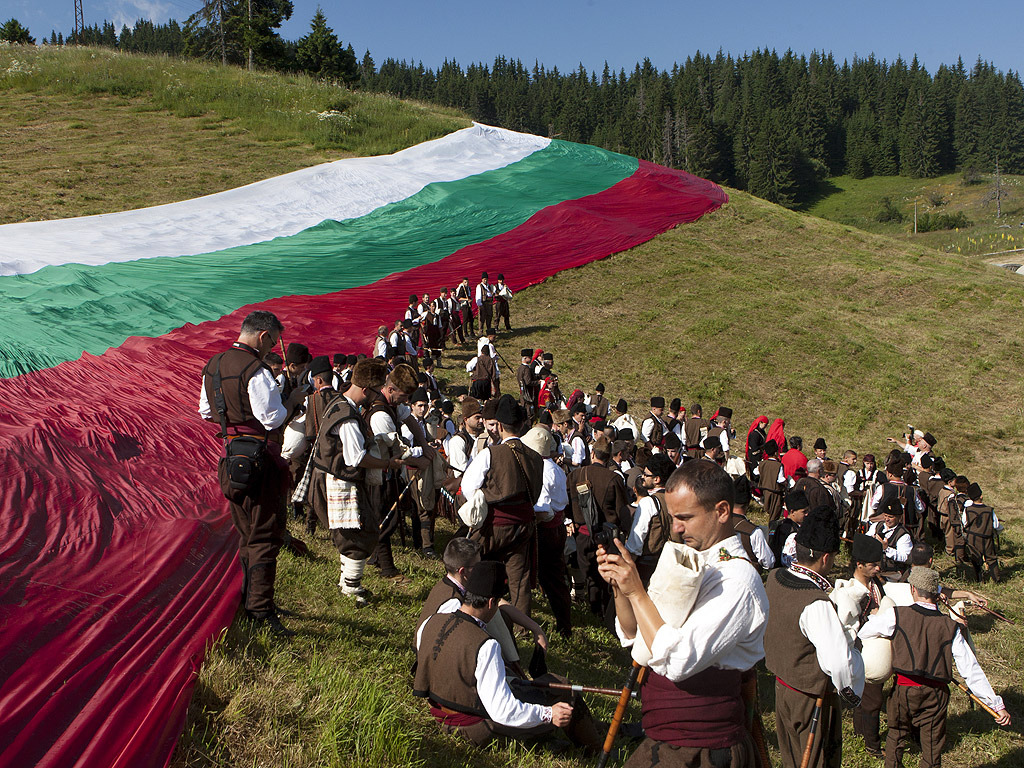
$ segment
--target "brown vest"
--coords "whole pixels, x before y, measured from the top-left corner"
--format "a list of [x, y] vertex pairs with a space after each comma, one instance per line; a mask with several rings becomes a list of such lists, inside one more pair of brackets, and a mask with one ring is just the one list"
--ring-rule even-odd
[[654, 501], [659, 512], [651, 518], [643, 548], [642, 555], [660, 555], [666, 542], [672, 540], [671, 517], [668, 513], [664, 490], [650, 495]]
[[436, 614], [441, 605], [453, 598], [458, 598], [461, 602], [462, 594], [447, 574], [446, 576], [433, 587], [424, 604], [416, 625], [417, 630], [428, 618]]
[[923, 677], [945, 683], [952, 681], [953, 660], [952, 655], [952, 643], [957, 631], [957, 625], [953, 620], [937, 611], [924, 608], [916, 604], [911, 606], [900, 606], [895, 609], [896, 626], [892, 638], [892, 664], [894, 671], [908, 676]]
[[707, 427], [707, 421], [699, 417], [690, 417], [685, 420], [684, 432], [686, 443], [685, 448], [689, 451], [696, 451], [699, 447], [701, 429]]
[[993, 515], [993, 507], [977, 502], [965, 508], [967, 523], [964, 532], [967, 548], [977, 556], [989, 555], [994, 554], [994, 539], [995, 533]]
[[329, 404], [339, 393], [333, 389], [325, 389], [308, 396], [307, 399], [305, 427], [305, 436], [312, 439], [316, 437], [325, 412]]
[[664, 427], [662, 421], [651, 414], [649, 417], [653, 423], [650, 439], [651, 445], [660, 447], [662, 443], [664, 435]]
[[435, 703], [461, 713], [489, 717], [476, 689], [476, 669], [479, 650], [490, 637], [484, 628], [460, 610], [452, 614], [436, 614], [428, 619], [421, 634], [413, 692], [415, 696], [428, 698]]
[[590, 489], [595, 509], [598, 515], [598, 525], [607, 522], [616, 525], [626, 533], [629, 519], [627, 511], [628, 504], [624, 480], [612, 470], [600, 464], [591, 464], [574, 469], [569, 475], [567, 483], [574, 522], [578, 525], [586, 524], [580, 509], [577, 485], [586, 484]]
[[489, 505], [498, 504], [521, 496], [523, 501], [528, 500], [531, 506], [535, 504], [542, 490], [543, 472], [543, 458], [516, 438], [508, 442], [490, 446], [490, 467], [486, 475], [482, 489], [485, 499]]
[[770, 459], [765, 459], [760, 463], [758, 468], [759, 478], [759, 489], [766, 490], [772, 492], [780, 492], [780, 485], [778, 481], [778, 476], [782, 466], [781, 462], [776, 459], [772, 458]]
[[372, 440], [372, 436], [366, 424], [344, 396], [338, 396], [331, 403], [324, 414], [313, 450], [314, 468], [349, 482], [360, 483], [365, 479], [365, 470], [358, 467], [348, 467], [344, 461], [342, 441], [336, 436], [330, 434], [334, 427], [346, 421], [355, 420], [365, 441], [364, 445]]
[[794, 484], [793, 491], [803, 491], [807, 497], [810, 509], [820, 506], [827, 506], [835, 510], [835, 501], [825, 486], [819, 479], [808, 476], [809, 477], [802, 478]]
[[831, 603], [827, 594], [812, 582], [795, 575], [787, 569], [780, 568], [771, 572], [766, 582], [766, 592], [769, 603], [769, 612], [764, 641], [766, 668], [790, 686], [806, 694], [821, 695], [829, 688], [830, 678], [821, 669], [817, 661], [815, 646], [799, 630], [799, 619], [804, 608], [816, 601], [823, 600]]
[[211, 358], [203, 368], [204, 385], [212, 413], [212, 420], [219, 423], [213, 384], [213, 375], [218, 366], [226, 409], [228, 426], [246, 426], [265, 431], [262, 425], [253, 414], [247, 390], [248, 384], [261, 368], [269, 368], [250, 351], [234, 347]]

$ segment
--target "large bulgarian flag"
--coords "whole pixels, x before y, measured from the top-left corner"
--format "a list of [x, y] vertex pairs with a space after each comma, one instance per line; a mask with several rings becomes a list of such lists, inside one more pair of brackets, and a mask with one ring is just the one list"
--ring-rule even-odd
[[203, 198], [126, 213], [0, 226], [0, 506], [0, 766], [160, 766], [170, 761], [205, 647], [233, 620], [241, 590], [235, 538], [214, 474], [221, 446], [197, 413], [200, 367], [235, 338], [243, 316], [257, 307], [274, 311], [286, 326], [286, 338], [305, 341], [315, 353], [368, 351], [377, 326], [401, 316], [409, 293], [436, 292], [485, 271], [504, 272], [513, 290], [636, 245], [682, 222], [691, 222], [727, 201], [724, 191], [703, 179], [595, 148], [477, 125], [389, 156], [337, 161]]

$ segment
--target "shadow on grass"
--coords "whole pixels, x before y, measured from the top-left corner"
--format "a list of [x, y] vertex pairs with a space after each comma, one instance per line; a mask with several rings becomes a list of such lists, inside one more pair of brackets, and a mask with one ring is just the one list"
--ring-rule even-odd
[[829, 179], [824, 179], [811, 189], [805, 199], [791, 209], [796, 211], [805, 212], [822, 200], [842, 190], [838, 187]]

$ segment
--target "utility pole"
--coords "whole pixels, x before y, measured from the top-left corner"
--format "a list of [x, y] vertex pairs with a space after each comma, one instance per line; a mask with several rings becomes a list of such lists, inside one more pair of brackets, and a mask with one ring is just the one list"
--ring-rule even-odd
[[918, 232], [918, 202], [915, 198], [914, 209], [914, 234], [916, 235]]
[[998, 156], [996, 154], [995, 163], [995, 176], [996, 192], [997, 214], [997, 221], [1001, 216], [1001, 180]]
[[76, 42], [79, 41], [84, 31], [84, 22], [83, 15], [82, 0], [75, 0], [74, 8], [75, 12], [75, 26], [74, 30]]
[[248, 0], [248, 36], [249, 40], [248, 53], [248, 69], [250, 72], [254, 70], [253, 55], [253, 51], [251, 46], [252, 32], [252, 0]]

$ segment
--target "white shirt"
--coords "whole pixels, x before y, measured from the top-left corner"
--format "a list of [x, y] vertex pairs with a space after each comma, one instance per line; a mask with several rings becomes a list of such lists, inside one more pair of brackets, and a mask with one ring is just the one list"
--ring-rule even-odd
[[648, 534], [651, 519], [658, 514], [657, 502], [650, 496], [656, 493], [664, 491], [663, 487], [657, 487], [649, 492], [648, 496], [640, 498], [633, 519], [631, 528], [626, 540], [625, 545], [628, 551], [635, 556], [642, 555], [643, 547]]
[[[366, 455], [365, 439], [356, 419], [349, 419], [333, 427], [330, 434], [339, 438], [342, 444], [342, 453], [345, 464], [349, 467], [357, 467]], [[358, 412], [358, 408], [352, 400], [343, 395], [353, 411]]]
[[[248, 382], [247, 391], [252, 412], [255, 417], [267, 431], [275, 429], [284, 423], [288, 413], [282, 402], [280, 389], [271, 372], [265, 368], [260, 368]], [[201, 387], [198, 412], [203, 419], [215, 421], [219, 421], [219, 416], [213, 412], [207, 397], [205, 383], [201, 381]]]
[[[836, 610], [830, 600], [816, 600], [802, 610], [798, 624], [801, 633], [814, 645], [818, 664], [822, 672], [830, 677], [837, 692], [850, 687], [858, 698], [863, 694], [864, 682], [864, 665], [860, 652], [850, 646]], [[813, 579], [801, 573], [790, 571], [796, 577], [815, 583]]]
[[[973, 651], [958, 626], [955, 633], [951, 649], [955, 665], [963, 677], [969, 689], [988, 706], [997, 711], [1005, 709], [1003, 699], [995, 694]], [[884, 610], [871, 615], [859, 632], [859, 636], [862, 640], [878, 637], [892, 637], [895, 631], [895, 610]], [[928, 609], [938, 611], [934, 604], [921, 602], [915, 604]]]
[[502, 282], [497, 284], [494, 291], [494, 295], [506, 299], [511, 298], [512, 292], [504, 282]]
[[842, 480], [842, 484], [845, 489], [847, 494], [850, 494], [854, 492], [856, 486], [857, 476], [858, 476], [856, 470], [848, 469], [843, 475]]
[[750, 535], [751, 547], [755, 556], [761, 565], [765, 570], [769, 570], [774, 567], [775, 561], [774, 555], [769, 546], [763, 530], [759, 525]]
[[612, 422], [612, 426], [617, 430], [627, 429], [631, 429], [635, 440], [639, 435], [639, 431], [635, 422], [632, 416], [626, 413], [616, 419]]
[[[643, 422], [641, 428], [641, 435], [645, 442], [650, 442], [654, 427], [655, 421], [661, 424], [663, 437], [667, 430], [665, 422], [656, 417], [651, 413]], [[655, 447], [654, 449], [656, 453], [659, 449]]]
[[[897, 562], [908, 562], [913, 545], [913, 541], [910, 534], [906, 533], [898, 539], [895, 547], [887, 547], [884, 553], [886, 557]], [[887, 528], [882, 521], [871, 524], [868, 533], [869, 536], [881, 535], [887, 541], [892, 532], [896, 528]]]
[[565, 509], [569, 503], [566, 474], [552, 459], [545, 457], [543, 461], [542, 489], [537, 502], [534, 507], [538, 519], [545, 522], [553, 519], [555, 513]]
[[[491, 454], [489, 447], [485, 450], [481, 450], [465, 470], [460, 488], [463, 496], [469, 499], [476, 490], [482, 488], [491, 465]], [[516, 437], [510, 437], [502, 440], [502, 444], [520, 439]]]
[[781, 552], [782, 556], [781, 561], [782, 566], [787, 567], [793, 564], [796, 559], [796, 548], [795, 538], [799, 530], [792, 532], [788, 535]]
[[458, 471], [464, 471], [479, 453], [487, 438], [485, 431], [475, 438], [470, 435], [471, 446], [467, 446], [464, 438], [459, 434], [454, 435], [448, 444], [448, 459], [451, 466]]
[[[514, 696], [507, 682], [505, 665], [498, 642], [490, 637], [483, 644], [478, 652], [475, 673], [478, 695], [490, 719], [495, 722], [508, 727], [517, 728], [528, 728], [551, 722], [552, 718], [552, 707], [524, 702]], [[418, 649], [421, 642], [425, 622], [418, 628], [416, 644]], [[454, 612], [458, 606], [453, 610], [439, 610], [438, 613]], [[455, 599], [445, 603], [442, 608], [448, 607]]]
[[[757, 569], [748, 562], [738, 537], [731, 536], [699, 554], [707, 566], [694, 608], [680, 628], [664, 625], [658, 629], [651, 647], [652, 657], [648, 665], [654, 671], [675, 682], [688, 678], [710, 667], [729, 670], [749, 670], [764, 657], [763, 641], [768, 612], [767, 597]], [[624, 647], [630, 647], [634, 641], [625, 637], [616, 618], [616, 630]], [[719, 560], [720, 549], [735, 557], [730, 560]]]
[[570, 446], [572, 451], [571, 460], [574, 465], [578, 466], [582, 465], [586, 457], [586, 442], [580, 434], [576, 434], [570, 442]]
[[475, 302], [478, 307], [480, 307], [485, 299], [491, 299], [493, 296], [493, 288], [490, 284], [484, 285], [482, 282], [477, 284], [475, 292]]
[[388, 343], [386, 337], [378, 336], [375, 343], [374, 350], [374, 357], [385, 357], [386, 355]]

